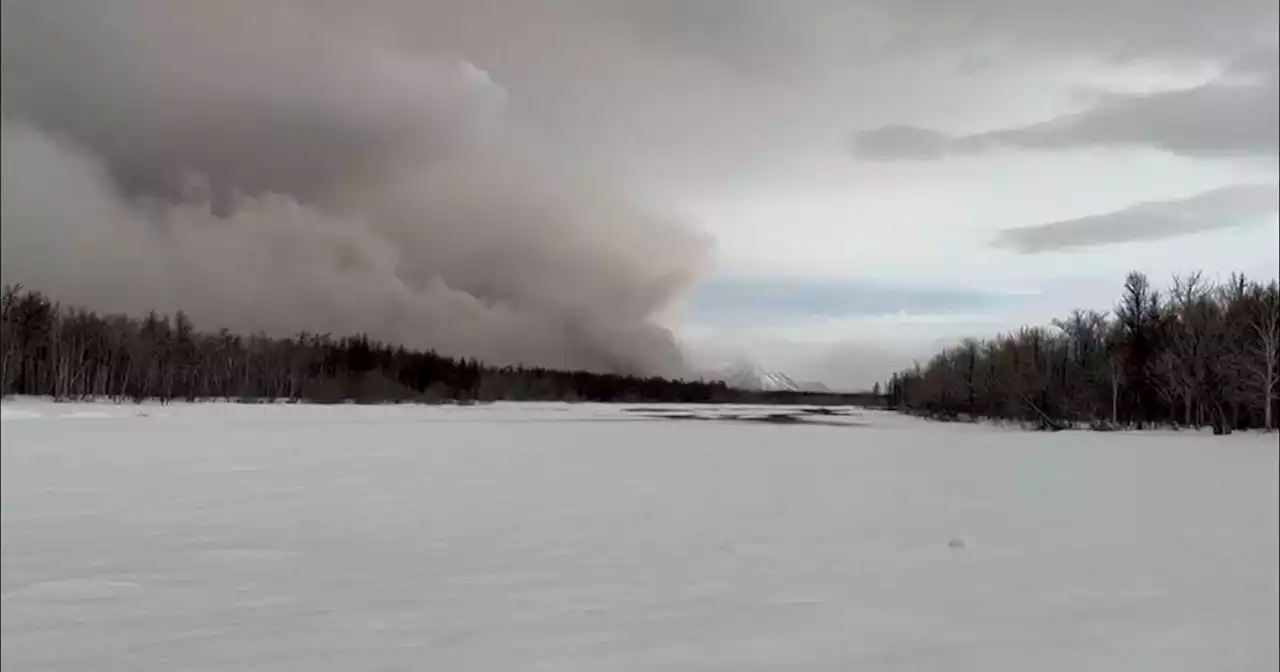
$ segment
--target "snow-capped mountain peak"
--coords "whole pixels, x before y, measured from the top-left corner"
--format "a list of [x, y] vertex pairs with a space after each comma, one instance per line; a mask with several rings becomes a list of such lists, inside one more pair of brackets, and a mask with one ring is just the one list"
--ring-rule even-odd
[[716, 371], [715, 377], [721, 379], [731, 387], [739, 389], [763, 391], [801, 391], [802, 386], [785, 374], [767, 370], [757, 364], [746, 361], [741, 361]]

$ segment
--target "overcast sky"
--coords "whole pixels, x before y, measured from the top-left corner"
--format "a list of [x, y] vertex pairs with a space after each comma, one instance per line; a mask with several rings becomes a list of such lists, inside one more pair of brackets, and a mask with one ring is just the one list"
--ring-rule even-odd
[[[1046, 321], [1074, 307], [1110, 308], [1128, 269], [1146, 270], [1158, 281], [1189, 269], [1274, 277], [1280, 257], [1280, 226], [1277, 222], [1277, 6], [1274, 0], [1077, 0], [977, 0], [949, 3], [918, 0], [444, 0], [159, 2], [102, 0], [69, 20], [81, 22], [80, 43], [99, 41], [104, 30], [126, 34], [137, 17], [167, 5], [161, 24], [188, 26], [168, 47], [181, 52], [192, 34], [235, 46], [249, 33], [287, 36], [236, 58], [272, 61], [272, 47], [322, 55], [341, 43], [379, 51], [384, 75], [410, 90], [424, 64], [458, 62], [487, 90], [485, 107], [466, 114], [496, 118], [560, 167], [609, 183], [616, 193], [714, 240], [698, 282], [659, 312], [685, 346], [705, 360], [744, 354], [793, 376], [843, 386], [867, 384], [951, 339]], [[6, 65], [19, 50], [17, 31], [62, 24], [19, 16], [17, 0], [6, 0]], [[33, 93], [29, 107], [16, 110], [18, 84], [6, 89], [6, 109], [54, 126], [67, 119]], [[369, 108], [404, 106], [411, 95], [361, 99], [364, 78], [337, 73], [332, 80]], [[168, 66], [161, 60], [143, 67], [162, 80]], [[308, 103], [281, 96], [277, 110]], [[104, 65], [93, 76], [108, 78], [120, 74]]]
[[[742, 147], [760, 147], [756, 157], [738, 157], [716, 176], [680, 189], [689, 216], [718, 235], [715, 276], [697, 290], [686, 334], [715, 343], [735, 342], [764, 362], [798, 376], [854, 385], [884, 371], [878, 363], [929, 352], [946, 340], [1048, 321], [1073, 307], [1110, 308], [1128, 269], [1146, 270], [1160, 284], [1173, 273], [1195, 269], [1276, 277], [1280, 243], [1276, 214], [1277, 122], [1276, 4], [1244, 0], [1217, 5], [1189, 2], [987, 2], [927, 6], [915, 3], [771, 3], [772, 21], [728, 2], [720, 7], [743, 20], [714, 34], [702, 51], [733, 66], [754, 53], [749, 44], [773, 45], [773, 57], [757, 56], [740, 70], [743, 94], [778, 103], [742, 103], [733, 120]], [[671, 147], [672, 162], [696, 149]]]

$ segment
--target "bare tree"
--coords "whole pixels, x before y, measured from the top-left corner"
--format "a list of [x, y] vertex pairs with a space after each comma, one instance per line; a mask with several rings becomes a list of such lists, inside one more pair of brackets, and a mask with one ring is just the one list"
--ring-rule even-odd
[[1076, 311], [1053, 323], [1053, 329], [1027, 328], [986, 341], [966, 341], [937, 355], [924, 366], [894, 376], [890, 394], [903, 409], [945, 419], [968, 415], [1014, 419], [1050, 428], [1086, 423], [1100, 429], [1125, 424], [1140, 428], [1149, 422], [1213, 427], [1215, 433], [1226, 434], [1240, 427], [1273, 427], [1280, 374], [1280, 294], [1275, 282], [1265, 287], [1236, 275], [1221, 284], [1210, 281], [1200, 272], [1175, 277], [1167, 294], [1154, 290], [1142, 273], [1130, 273], [1113, 317], [1090, 311]]
[[1273, 281], [1268, 286], [1253, 285], [1248, 298], [1251, 307], [1249, 324], [1250, 338], [1245, 353], [1244, 368], [1262, 406], [1264, 428], [1269, 431], [1274, 428], [1273, 410], [1277, 389], [1277, 382], [1280, 377], [1280, 285]]

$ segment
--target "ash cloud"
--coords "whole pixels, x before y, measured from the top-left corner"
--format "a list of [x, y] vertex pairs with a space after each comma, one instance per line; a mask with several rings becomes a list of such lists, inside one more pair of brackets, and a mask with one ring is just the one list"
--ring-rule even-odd
[[381, 38], [370, 26], [341, 20], [318, 3], [313, 11], [288, 11], [286, 4], [176, 3], [112, 0], [62, 2], [4, 1], [2, 281], [21, 283], [102, 311], [186, 310], [198, 324], [285, 334], [298, 331], [355, 333], [488, 361], [667, 375], [685, 374], [681, 349], [659, 320], [699, 275], [709, 241], [574, 170], [509, 120], [510, 93], [460, 53], [437, 54]]

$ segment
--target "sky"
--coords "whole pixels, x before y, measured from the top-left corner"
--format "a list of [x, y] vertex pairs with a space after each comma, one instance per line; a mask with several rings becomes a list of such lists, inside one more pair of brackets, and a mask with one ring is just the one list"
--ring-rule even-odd
[[[1280, 258], [1280, 224], [1277, 220], [1277, 6], [1274, 0], [1079, 0], [978, 0], [960, 3], [852, 0], [552, 0], [304, 1], [199, 3], [134, 0], [52, 3], [4, 0], [5, 119], [41, 138], [69, 138], [93, 163], [136, 220], [138, 199], [171, 194], [178, 165], [207, 178], [216, 189], [283, 194], [300, 207], [357, 212], [404, 298], [393, 311], [434, 310], [432, 325], [464, 319], [454, 306], [464, 299], [480, 330], [433, 328], [432, 338], [497, 359], [654, 368], [671, 344], [697, 366], [744, 356], [798, 379], [862, 387], [958, 338], [1043, 323], [1076, 307], [1109, 309], [1130, 269], [1163, 279], [1192, 270], [1275, 278]], [[365, 312], [382, 281], [374, 269], [363, 292], [311, 313], [255, 312], [236, 302], [244, 289], [149, 296], [151, 301], [199, 300], [212, 320], [326, 325], [327, 314], [385, 325], [388, 312]], [[84, 258], [44, 240], [40, 272], [81, 301], [112, 303], [92, 291], [108, 279], [135, 296], [121, 266], [66, 282]], [[36, 238], [13, 222], [44, 221], [49, 198], [33, 188], [29, 200], [6, 197], [5, 246]], [[192, 279], [178, 268], [147, 284], [222, 286], [223, 269]], [[459, 223], [422, 229], [401, 212], [441, 211]], [[274, 301], [290, 306], [317, 281], [309, 269]], [[430, 189], [397, 177], [429, 163]], [[387, 193], [434, 195], [389, 209]], [[569, 352], [548, 344], [566, 329], [578, 336]], [[449, 264], [464, 257], [493, 273], [463, 273]], [[536, 351], [503, 336], [515, 332], [537, 334]], [[494, 213], [491, 194], [525, 194]], [[10, 160], [5, 186], [31, 162]], [[421, 298], [426, 285], [460, 293]], [[477, 194], [461, 209], [452, 203], [458, 192]], [[522, 221], [528, 213], [574, 226]], [[638, 325], [660, 324], [671, 343]], [[350, 185], [350, 171], [379, 175]], [[277, 288], [277, 278], [265, 272], [258, 286]], [[412, 321], [392, 338], [424, 329]]]

